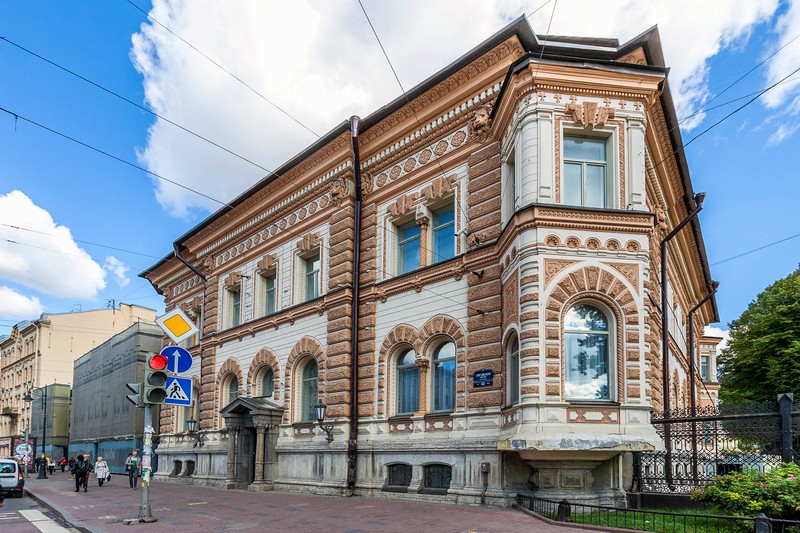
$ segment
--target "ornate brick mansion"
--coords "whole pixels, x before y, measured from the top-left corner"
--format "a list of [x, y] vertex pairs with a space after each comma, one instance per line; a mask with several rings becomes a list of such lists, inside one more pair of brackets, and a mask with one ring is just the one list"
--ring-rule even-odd
[[[201, 324], [201, 333], [187, 344], [193, 356], [194, 405], [161, 409], [158, 478], [256, 490], [288, 490], [504, 505], [516, 494], [536, 489], [539, 495], [608, 502], [621, 502], [629, 475], [629, 452], [663, 448], [649, 415], [664, 404], [664, 374], [670, 378], [667, 398], [672, 406], [688, 406], [690, 365], [686, 336], [687, 312], [710, 293], [711, 279], [699, 223], [695, 219], [670, 241], [668, 280], [669, 366], [664, 373], [661, 334], [661, 240], [696, 208], [656, 28], [621, 46], [616, 40], [536, 36], [521, 18], [401, 97], [367, 117], [343, 123], [176, 241], [173, 253], [142, 273], [166, 299], [167, 310], [180, 306]], [[718, 319], [713, 297], [694, 314], [697, 328]], [[331, 442], [315, 420], [314, 405], [326, 405], [325, 423], [332, 423]], [[187, 432], [188, 419], [200, 420], [198, 432]]]

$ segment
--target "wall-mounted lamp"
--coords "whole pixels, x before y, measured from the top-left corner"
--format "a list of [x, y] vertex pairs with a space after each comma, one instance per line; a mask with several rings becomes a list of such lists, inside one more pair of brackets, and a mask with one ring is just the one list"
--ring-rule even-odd
[[204, 440], [203, 433], [197, 431], [197, 426], [198, 422], [194, 419], [190, 419], [186, 421], [188, 433], [195, 438], [195, 442], [193, 448], [197, 447], [198, 445], [202, 447], [204, 444]]
[[333, 423], [329, 422], [324, 424], [324, 422], [327, 406], [321, 403], [317, 403], [314, 407], [315, 416], [320, 428], [325, 432], [327, 442], [329, 443], [333, 441], [333, 437], [332, 433], [333, 427]]

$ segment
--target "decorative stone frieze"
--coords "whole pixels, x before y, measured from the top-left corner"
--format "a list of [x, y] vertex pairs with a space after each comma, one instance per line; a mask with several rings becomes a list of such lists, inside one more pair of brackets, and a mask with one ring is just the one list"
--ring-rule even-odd
[[591, 129], [596, 126], [605, 126], [607, 121], [615, 116], [615, 109], [608, 107], [600, 107], [597, 102], [585, 101], [582, 104], [572, 103], [567, 104], [564, 112], [571, 116], [574, 122], [586, 128]]

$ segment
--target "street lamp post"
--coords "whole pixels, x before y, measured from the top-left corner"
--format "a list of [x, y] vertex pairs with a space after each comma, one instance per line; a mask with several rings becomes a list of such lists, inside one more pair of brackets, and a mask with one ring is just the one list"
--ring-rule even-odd
[[[47, 407], [47, 387], [43, 387], [34, 390], [40, 391], [40, 398], [42, 402], [43, 410], [43, 416], [42, 439], [41, 452], [42, 456], [46, 457], [45, 451], [46, 439]], [[41, 465], [38, 474], [37, 479], [49, 479], [46, 473], [47, 467], [46, 463]], [[27, 402], [32, 402], [34, 399], [30, 392], [22, 399]]]

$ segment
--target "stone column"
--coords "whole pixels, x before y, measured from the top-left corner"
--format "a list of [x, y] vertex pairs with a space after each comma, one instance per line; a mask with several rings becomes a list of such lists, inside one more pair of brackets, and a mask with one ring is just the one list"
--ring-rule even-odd
[[264, 455], [265, 433], [267, 428], [266, 424], [258, 423], [256, 426], [256, 445], [255, 468], [254, 484], [264, 484]]
[[[430, 265], [429, 240], [429, 236], [428, 236], [430, 224], [430, 218], [427, 216], [419, 216], [416, 220], [417, 225], [420, 227], [420, 267], [424, 267]], [[436, 262], [435, 258], [433, 262]]]
[[428, 413], [427, 397], [428, 383], [428, 373], [430, 362], [428, 359], [421, 358], [416, 360], [419, 371], [419, 409], [415, 415], [416, 416], [422, 416]]
[[228, 429], [228, 440], [227, 463], [226, 485], [228, 489], [235, 488], [235, 484], [236, 480], [235, 475], [236, 446], [239, 429], [237, 425]]

